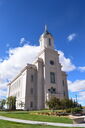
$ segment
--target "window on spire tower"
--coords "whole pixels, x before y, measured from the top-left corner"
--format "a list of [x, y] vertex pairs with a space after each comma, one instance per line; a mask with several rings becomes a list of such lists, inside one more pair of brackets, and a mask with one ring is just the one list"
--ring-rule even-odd
[[51, 40], [52, 39], [48, 38], [49, 44], [50, 47], [51, 45]]

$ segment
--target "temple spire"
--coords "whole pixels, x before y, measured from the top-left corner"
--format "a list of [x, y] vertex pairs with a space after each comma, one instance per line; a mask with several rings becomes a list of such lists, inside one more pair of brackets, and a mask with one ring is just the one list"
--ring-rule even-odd
[[41, 35], [39, 40], [41, 48], [43, 49], [47, 48], [54, 49], [54, 39], [52, 35], [50, 35], [52, 34], [48, 32], [48, 29], [46, 24], [45, 27], [43, 34]]
[[46, 24], [45, 26], [45, 32], [47, 32], [48, 31], [47, 26]]

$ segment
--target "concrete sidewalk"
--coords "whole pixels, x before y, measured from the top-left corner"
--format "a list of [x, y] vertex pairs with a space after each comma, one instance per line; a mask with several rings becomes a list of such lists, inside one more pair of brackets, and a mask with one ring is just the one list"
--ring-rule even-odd
[[35, 121], [25, 120], [12, 118], [1, 116], [0, 115], [0, 120], [3, 120], [15, 122], [28, 124], [32, 124], [45, 125], [57, 126], [68, 127], [84, 127], [85, 128], [85, 124], [71, 124], [59, 123], [55, 123], [45, 122]]

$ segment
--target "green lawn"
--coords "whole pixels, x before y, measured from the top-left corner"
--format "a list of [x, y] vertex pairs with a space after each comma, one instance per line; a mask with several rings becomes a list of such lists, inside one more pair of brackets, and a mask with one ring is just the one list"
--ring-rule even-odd
[[[67, 127], [63, 127], [51, 126], [47, 126], [43, 125], [45, 126], [41, 125], [35, 125], [27, 124], [17, 123], [13, 122], [5, 121], [0, 120], [0, 128], [44, 128], [42, 127], [47, 128], [69, 128]], [[71, 128], [71, 127], [70, 126], [70, 128]], [[76, 127], [75, 126], [75, 128], [76, 128]]]
[[56, 122], [61, 123], [72, 123], [72, 120], [66, 117], [58, 117], [54, 116], [40, 115], [35, 115], [35, 112], [19, 112], [15, 111], [17, 112], [0, 112], [0, 115], [9, 117], [21, 119], [30, 120], [38, 121], [49, 122], [55, 122], [58, 123]]

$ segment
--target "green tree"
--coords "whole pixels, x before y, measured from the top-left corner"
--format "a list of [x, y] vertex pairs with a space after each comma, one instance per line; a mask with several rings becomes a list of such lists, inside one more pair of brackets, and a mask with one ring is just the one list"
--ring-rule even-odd
[[62, 109], [73, 108], [74, 107], [74, 103], [72, 99], [62, 99], [61, 101]]
[[59, 99], [55, 97], [51, 97], [49, 101], [47, 101], [47, 105], [49, 106], [49, 109], [54, 109], [52, 110], [59, 109], [70, 109], [71, 111], [71, 108], [77, 108], [75, 107], [80, 108], [82, 109], [82, 107], [79, 103], [74, 101], [71, 99], [63, 99], [59, 100]]
[[76, 103], [74, 99], [74, 101], [71, 99], [62, 99], [61, 102], [61, 108], [64, 109], [70, 108], [81, 107], [82, 109], [82, 107], [77, 101]]
[[6, 105], [6, 100], [4, 99], [3, 98], [0, 102], [0, 109], [4, 109], [5, 103]]
[[55, 97], [51, 97], [51, 99], [45, 103], [49, 106], [49, 109], [55, 110], [60, 108], [60, 104], [61, 104], [59, 99]]
[[10, 110], [16, 110], [16, 97], [15, 96], [11, 96], [7, 98], [7, 103], [9, 111]]

